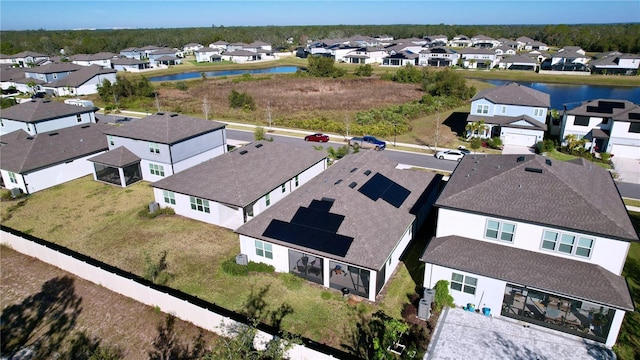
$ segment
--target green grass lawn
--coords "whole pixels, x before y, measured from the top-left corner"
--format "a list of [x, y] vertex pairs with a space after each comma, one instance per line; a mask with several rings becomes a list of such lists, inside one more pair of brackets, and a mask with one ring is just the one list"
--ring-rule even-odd
[[267, 310], [273, 310], [285, 304], [294, 311], [285, 317], [282, 325], [284, 329], [336, 347], [346, 340], [343, 335], [352, 332], [360, 318], [381, 309], [399, 319], [403, 304], [410, 302], [407, 295], [415, 291], [417, 274], [410, 274], [406, 266], [400, 265], [383, 301], [376, 305], [367, 301], [348, 303], [338, 290], [330, 290], [297, 278], [292, 281], [289, 274], [258, 273], [247, 276], [231, 276], [221, 271], [221, 262], [233, 258], [240, 252], [237, 234], [229, 230], [175, 215], [163, 215], [150, 219], [138, 215], [153, 199], [152, 189], [147, 182], [139, 182], [125, 189], [93, 181], [91, 175], [31, 195], [25, 199], [1, 202], [2, 224], [64, 246], [130, 272], [143, 276], [145, 271], [145, 254], [156, 260], [162, 251], [167, 250], [168, 271], [172, 275], [167, 285], [232, 310], [240, 312], [247, 308], [246, 301], [258, 294], [267, 305]]

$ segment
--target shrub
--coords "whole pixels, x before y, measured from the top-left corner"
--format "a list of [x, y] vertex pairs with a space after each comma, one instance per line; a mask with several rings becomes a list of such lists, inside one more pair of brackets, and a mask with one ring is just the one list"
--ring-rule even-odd
[[554, 141], [550, 139], [545, 139], [547, 140], [539, 141], [536, 145], [536, 152], [539, 153], [547, 153], [552, 151], [555, 150], [556, 146]]
[[367, 77], [371, 76], [373, 72], [373, 70], [370, 64], [366, 64], [360, 66], [355, 70], [354, 75], [358, 76]]
[[491, 148], [496, 149], [501, 149], [502, 147], [502, 140], [498, 137], [492, 137], [494, 138], [489, 138], [485, 140], [486, 144]]
[[244, 276], [248, 275], [248, 267], [244, 265], [240, 265], [235, 262], [235, 259], [229, 259], [221, 263], [221, 268], [223, 272], [229, 275], [236, 276]]
[[250, 260], [247, 267], [249, 272], [270, 273], [274, 273], [275, 271], [275, 267], [271, 265], [263, 263], [259, 263], [251, 261]]
[[148, 253], [144, 254], [145, 269], [145, 273], [144, 278], [153, 282], [157, 284], [165, 285], [171, 277], [167, 270], [168, 266], [166, 259], [168, 252], [165, 250], [160, 253], [158, 261], [153, 261]]
[[138, 211], [138, 216], [142, 218], [153, 219], [161, 215], [175, 215], [175, 212], [173, 208], [169, 207], [160, 208], [155, 211], [156, 212], [151, 213], [149, 210], [148, 205], [146, 205]]
[[600, 157], [603, 163], [609, 163], [611, 158], [611, 154], [610, 153], [602, 152], [601, 154], [600, 152]]
[[232, 90], [228, 98], [231, 108], [249, 110], [255, 110], [256, 107], [254, 99], [251, 96], [245, 92], [241, 93], [235, 90]]
[[474, 137], [469, 142], [470, 144], [470, 148], [475, 151], [475, 150], [479, 149], [482, 145], [482, 141], [480, 138]]
[[434, 287], [435, 291], [434, 302], [434, 311], [441, 311], [444, 306], [452, 307], [454, 306], [453, 297], [449, 293], [449, 282], [446, 280], [439, 280]]
[[188, 84], [186, 82], [182, 81], [179, 81], [175, 83], [175, 88], [179, 90], [185, 91], [188, 90]]

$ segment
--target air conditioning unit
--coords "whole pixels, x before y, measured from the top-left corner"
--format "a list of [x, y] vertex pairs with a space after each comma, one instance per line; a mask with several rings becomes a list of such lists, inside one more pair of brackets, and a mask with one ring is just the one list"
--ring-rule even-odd
[[236, 256], [236, 263], [239, 265], [248, 265], [248, 256], [245, 254], [239, 254], [237, 255]]
[[156, 212], [159, 208], [160, 207], [159, 203], [155, 202], [151, 202], [150, 204], [149, 202], [149, 212], [152, 213]]
[[417, 316], [419, 319], [426, 320], [430, 317], [431, 307], [431, 303], [424, 299], [420, 299], [419, 303], [418, 312]]
[[12, 188], [10, 191], [11, 197], [14, 198], [18, 197], [22, 192], [23, 191], [19, 188]]
[[435, 295], [435, 289], [431, 289], [425, 288], [424, 291], [423, 299], [427, 300], [430, 303], [434, 301]]

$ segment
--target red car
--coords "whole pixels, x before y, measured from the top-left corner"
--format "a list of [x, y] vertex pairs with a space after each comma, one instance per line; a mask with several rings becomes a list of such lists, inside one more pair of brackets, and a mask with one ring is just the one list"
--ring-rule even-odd
[[304, 140], [306, 141], [323, 142], [328, 142], [329, 140], [329, 136], [321, 133], [317, 133], [313, 134], [305, 136]]

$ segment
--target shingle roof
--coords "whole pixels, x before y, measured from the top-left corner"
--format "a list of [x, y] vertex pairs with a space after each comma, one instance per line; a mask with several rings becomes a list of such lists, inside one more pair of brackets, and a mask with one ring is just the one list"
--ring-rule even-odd
[[536, 60], [529, 56], [521, 55], [512, 55], [514, 56], [504, 57], [501, 61], [501, 62], [506, 63], [521, 63], [532, 64], [536, 64], [537, 62]]
[[[609, 172], [591, 163], [587, 167], [573, 163], [551, 160], [538, 155], [470, 155], [463, 158], [455, 169], [443, 191], [436, 202], [436, 206], [509, 219], [550, 226], [627, 241], [637, 241], [638, 237], [614, 182]], [[542, 172], [528, 171], [535, 168]]]
[[156, 182], [151, 186], [235, 206], [243, 207], [248, 205], [315, 164], [326, 158], [326, 153], [308, 148], [299, 148], [272, 142], [258, 141], [221, 155]]
[[[478, 122], [484, 120], [486, 124], [493, 124], [500, 125], [503, 127], [514, 128], [527, 129], [540, 130], [547, 131], [547, 125], [527, 115], [512, 116], [484, 116], [469, 114], [467, 118], [467, 122]], [[532, 125], [533, 126], [518, 125], [514, 123], [522, 120]]]
[[91, 54], [77, 54], [70, 56], [71, 60], [74, 61], [89, 61], [104, 60], [113, 58], [117, 56], [116, 54], [109, 52], [99, 52], [101, 53]]
[[32, 100], [15, 105], [11, 107], [0, 110], [0, 118], [29, 123], [36, 123], [89, 112], [95, 112], [97, 108], [80, 107], [46, 99], [32, 99]]
[[40, 66], [32, 68], [27, 69], [26, 72], [31, 73], [47, 74], [54, 73], [70, 72], [79, 70], [84, 66], [71, 63], [51, 63], [49, 64]]
[[113, 69], [107, 68], [94, 64], [89, 66], [84, 66], [84, 68], [77, 70], [65, 77], [56, 81], [51, 82], [45, 85], [47, 87], [63, 87], [67, 86], [76, 87], [80, 86], [95, 77], [99, 75], [110, 74], [115, 74], [117, 71]]
[[120, 146], [107, 152], [88, 159], [88, 161], [98, 163], [109, 166], [117, 167], [121, 168], [134, 163], [140, 162], [142, 159], [123, 146]]
[[472, 98], [472, 101], [483, 98], [495, 104], [515, 105], [541, 107], [549, 108], [550, 104], [550, 95], [546, 93], [515, 83], [510, 83], [505, 85], [493, 88], [489, 88], [481, 91]]
[[[594, 99], [581, 103], [581, 105], [567, 111], [567, 114], [572, 115], [590, 116], [597, 117], [611, 118], [618, 121], [635, 122], [640, 122], [640, 106], [633, 103], [627, 100], [609, 99]], [[629, 114], [637, 114], [631, 116]]]
[[[425, 204], [423, 193], [432, 191], [439, 181], [440, 177], [423, 171], [413, 170], [400, 170], [395, 168], [396, 164], [383, 155], [373, 150], [367, 150], [346, 156], [310, 181], [236, 230], [240, 234], [260, 239], [321, 256], [335, 259], [351, 264], [377, 270], [381, 268], [404, 234], [415, 219], [415, 210]], [[323, 231], [313, 226], [306, 227], [308, 235], [313, 233], [315, 242], [325, 244], [338, 238], [344, 241], [336, 245], [346, 246], [346, 251], [340, 254], [332, 253], [335, 249], [319, 250], [311, 244], [311, 236], [301, 237], [298, 245], [263, 235], [265, 231], [273, 223], [292, 224], [294, 216], [305, 208], [310, 208], [319, 203], [331, 205], [322, 213], [333, 220], [342, 219], [331, 224], [322, 224], [317, 226], [322, 227], [333, 225], [332, 229]], [[363, 194], [368, 187], [374, 184], [377, 180], [381, 180], [384, 189], [394, 189], [398, 202], [384, 195], [376, 200]], [[352, 239], [349, 247], [347, 239]]]
[[112, 65], [135, 65], [149, 63], [149, 61], [147, 60], [142, 60], [131, 58], [119, 58], [111, 60]]
[[0, 154], [0, 165], [2, 169], [18, 173], [27, 173], [42, 168], [93, 154], [108, 149], [107, 140], [103, 132], [108, 125], [100, 124], [85, 124], [43, 133], [31, 136], [25, 133], [16, 138], [13, 132], [1, 137], [0, 142], [5, 142], [5, 136], [9, 137], [8, 145], [3, 145]]
[[193, 137], [223, 128], [227, 125], [218, 122], [201, 119], [174, 113], [158, 113], [133, 122], [110, 128], [105, 134], [121, 137], [154, 142], [165, 144], [174, 144]]
[[634, 307], [625, 279], [597, 265], [586, 262], [558, 257], [532, 251], [455, 236], [447, 236], [432, 239], [421, 258], [425, 262], [513, 283], [582, 299], [589, 300], [626, 310], [633, 311]]

